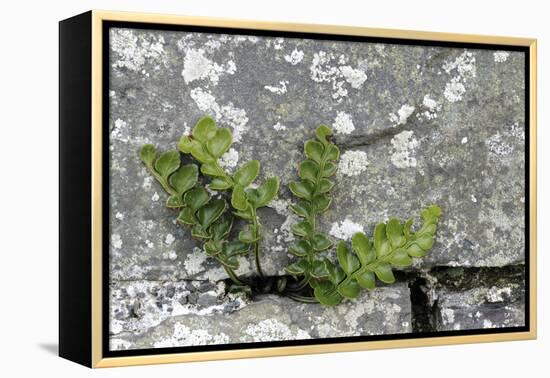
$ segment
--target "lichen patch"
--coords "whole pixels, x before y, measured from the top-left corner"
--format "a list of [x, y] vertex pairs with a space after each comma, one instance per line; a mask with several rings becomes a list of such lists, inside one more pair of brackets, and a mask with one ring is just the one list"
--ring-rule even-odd
[[359, 150], [347, 150], [341, 157], [338, 166], [338, 172], [344, 175], [349, 176], [356, 176], [360, 174], [366, 170], [369, 164], [366, 152]]
[[333, 124], [333, 127], [338, 134], [351, 134], [355, 129], [351, 115], [345, 112], [341, 111], [337, 113], [337, 115]]
[[398, 134], [393, 137], [391, 141], [392, 149], [391, 161], [394, 166], [398, 168], [403, 168], [416, 167], [417, 163], [414, 153], [417, 147], [419, 146], [419, 142], [415, 139], [413, 131], [405, 130]]

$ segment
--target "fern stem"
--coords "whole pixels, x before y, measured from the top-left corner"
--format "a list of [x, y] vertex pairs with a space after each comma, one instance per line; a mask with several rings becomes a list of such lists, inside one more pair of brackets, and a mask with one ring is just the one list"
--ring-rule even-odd
[[246, 285], [246, 283], [239, 278], [236, 274], [233, 269], [230, 268], [225, 265], [223, 265], [225, 270], [232, 281], [237, 284], [242, 285]]
[[259, 275], [262, 279], [265, 277], [261, 267], [259, 246], [259, 224], [256, 211], [253, 207], [252, 216], [252, 230], [254, 239], [258, 239], [254, 242], [254, 254], [256, 267]]
[[287, 293], [286, 295], [290, 298], [297, 301], [305, 303], [319, 303], [319, 302], [315, 297], [307, 296], [303, 296], [298, 294], [292, 293]]

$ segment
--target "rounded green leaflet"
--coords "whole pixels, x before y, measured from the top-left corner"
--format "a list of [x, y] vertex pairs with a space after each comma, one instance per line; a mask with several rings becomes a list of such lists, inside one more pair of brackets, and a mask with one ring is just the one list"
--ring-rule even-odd
[[279, 180], [276, 176], [268, 179], [261, 185], [255, 189], [257, 195], [253, 199], [251, 198], [249, 199], [252, 204], [257, 208], [265, 206], [275, 198], [279, 189]]
[[318, 163], [321, 163], [324, 150], [324, 149], [323, 145], [319, 142], [312, 140], [308, 140], [304, 145], [304, 152], [307, 157], [312, 160]]
[[208, 188], [212, 190], [226, 190], [232, 187], [234, 185], [230, 182], [229, 182], [227, 178], [223, 177], [216, 177], [212, 179], [212, 181], [208, 184]]
[[367, 236], [361, 232], [357, 232], [352, 237], [352, 247], [359, 259], [362, 265], [366, 265], [372, 263], [376, 258], [376, 253], [372, 246], [372, 245]]
[[169, 176], [173, 173], [179, 168], [180, 164], [180, 156], [178, 152], [174, 150], [170, 150], [160, 155], [160, 157], [156, 160], [155, 165], [155, 169], [160, 176], [167, 180]]
[[206, 143], [206, 141], [213, 137], [217, 131], [217, 127], [214, 120], [211, 117], [207, 116], [201, 118], [196, 124], [192, 131], [192, 134], [195, 139], [202, 143]]
[[395, 278], [392, 271], [391, 265], [387, 263], [382, 263], [377, 266], [374, 270], [375, 273], [379, 280], [385, 283], [391, 284], [391, 283], [395, 282]]
[[391, 257], [390, 262], [393, 266], [404, 267], [410, 266], [412, 263], [412, 258], [408, 255], [407, 251], [401, 248], [399, 248], [392, 253]]
[[386, 228], [386, 234], [387, 238], [393, 247], [395, 248], [403, 246], [406, 242], [406, 239], [403, 233], [403, 229], [399, 220], [393, 218], [388, 221]]
[[246, 187], [250, 185], [257, 177], [260, 171], [260, 162], [257, 160], [251, 160], [239, 168], [235, 173], [233, 177], [235, 182], [241, 186]]
[[301, 239], [289, 248], [289, 252], [294, 255], [299, 257], [306, 256], [312, 252], [312, 248], [310, 244], [307, 240]]
[[360, 291], [360, 287], [357, 281], [353, 278], [344, 281], [337, 286], [337, 290], [339, 294], [346, 298], [350, 299], [354, 299], [355, 298], [359, 295]]
[[333, 144], [329, 144], [327, 147], [326, 159], [329, 160], [336, 161], [338, 160], [340, 156], [340, 152], [339, 148], [335, 145]]
[[308, 221], [304, 220], [291, 226], [291, 229], [293, 233], [299, 236], [303, 237], [309, 235], [313, 230], [312, 226]]
[[181, 210], [177, 219], [178, 222], [188, 225], [193, 225], [197, 223], [197, 219], [195, 217], [193, 209], [189, 207], [186, 207]]
[[199, 142], [195, 140], [191, 139], [191, 137], [187, 135], [183, 135], [180, 139], [177, 146], [179, 150], [183, 153], [189, 154], [195, 144], [199, 144]]
[[212, 223], [222, 215], [226, 208], [226, 203], [224, 199], [213, 199], [205, 205], [198, 209], [196, 213], [196, 217], [199, 223], [203, 228], [203, 229], [207, 229]]
[[323, 194], [318, 194], [313, 197], [311, 201], [316, 213], [322, 213], [327, 210], [330, 205], [331, 201], [331, 200], [327, 195]]
[[208, 256], [213, 256], [217, 255], [222, 252], [222, 242], [219, 240], [208, 240], [203, 246], [204, 250]]
[[334, 163], [329, 161], [325, 163], [325, 165], [322, 174], [323, 177], [329, 177], [335, 174], [337, 170], [337, 165]]
[[291, 264], [285, 268], [286, 272], [292, 275], [298, 276], [299, 275], [303, 275], [307, 272], [309, 271], [310, 266], [307, 260], [305, 259], [301, 259], [295, 262], [296, 263]]
[[172, 195], [167, 199], [166, 203], [166, 207], [169, 208], [180, 208], [184, 206], [182, 199], [180, 195]]
[[317, 300], [322, 304], [328, 307], [332, 307], [337, 305], [341, 302], [343, 298], [337, 291], [335, 285], [327, 281], [325, 281], [320, 283], [316, 286], [314, 290], [314, 294]]
[[143, 162], [148, 166], [151, 167], [153, 164], [155, 160], [157, 154], [155, 146], [151, 144], [146, 144], [141, 147], [140, 152], [140, 157]]
[[432, 235], [427, 233], [423, 234], [416, 238], [415, 242], [424, 250], [430, 250], [434, 243], [434, 239]]
[[343, 270], [348, 276], [360, 268], [360, 263], [357, 257], [349, 251], [348, 247], [344, 241], [339, 241], [337, 248], [337, 258], [340, 266]]
[[233, 218], [228, 216], [222, 216], [215, 222], [211, 225], [209, 230], [211, 235], [214, 240], [219, 240], [223, 239], [228, 235], [231, 230], [233, 222]]
[[292, 204], [290, 205], [290, 209], [297, 215], [303, 217], [308, 217], [310, 212], [311, 212], [311, 207], [310, 203], [303, 200], [299, 200], [296, 204]]
[[220, 158], [225, 152], [227, 152], [233, 141], [232, 138], [232, 134], [230, 130], [226, 128], [219, 128], [211, 138], [206, 141], [206, 147], [210, 154], [216, 158]]
[[175, 173], [170, 176], [170, 183], [172, 187], [176, 190], [180, 197], [186, 192], [195, 186], [197, 182], [198, 178], [198, 169], [196, 165], [192, 164], [188, 164], [180, 167]]
[[306, 160], [300, 163], [298, 171], [300, 178], [314, 182], [316, 181], [319, 167], [317, 163], [312, 160]]
[[313, 247], [315, 251], [322, 251], [327, 249], [331, 247], [332, 243], [325, 234], [321, 233], [316, 233], [311, 239], [312, 247]]
[[314, 278], [320, 279], [328, 277], [328, 272], [325, 265], [324, 261], [320, 260], [314, 260], [310, 271], [310, 275]]
[[421, 248], [418, 244], [414, 243], [407, 248], [407, 253], [412, 257], [421, 258], [419, 257], [424, 257], [427, 253], [426, 251]]
[[210, 196], [206, 190], [202, 187], [197, 187], [187, 192], [184, 196], [184, 203], [190, 208], [195, 211], [204, 205], [210, 200]]
[[244, 254], [248, 252], [249, 248], [249, 244], [236, 240], [232, 241], [230, 241], [223, 244], [223, 253], [227, 256], [236, 256]]
[[314, 184], [311, 182], [307, 180], [301, 180], [303, 181], [293, 182], [289, 183], [289, 188], [293, 194], [300, 198], [310, 200], [315, 190]]
[[243, 211], [247, 209], [248, 205], [247, 197], [243, 186], [239, 185], [236, 185], [233, 189], [231, 200], [232, 207], [238, 210]]
[[317, 127], [317, 128], [315, 132], [316, 137], [319, 141], [325, 145], [329, 143], [328, 142], [327, 138], [332, 135], [332, 130], [326, 125], [322, 124]]
[[333, 188], [334, 185], [335, 184], [326, 178], [322, 178], [318, 183], [317, 192], [321, 194], [328, 192]]
[[254, 243], [259, 240], [259, 238], [254, 236], [251, 230], [250, 229], [246, 229], [239, 232], [238, 238], [241, 242], [249, 244]]
[[210, 162], [212, 163], [203, 163], [201, 166], [201, 173], [213, 177], [224, 177], [224, 173], [218, 166], [215, 162]]
[[365, 269], [361, 269], [354, 274], [354, 278], [356, 279], [358, 283], [361, 287], [366, 289], [373, 290], [375, 287], [375, 276], [373, 272]]
[[205, 163], [214, 162], [214, 159], [208, 154], [200, 143], [194, 143], [190, 150], [191, 155], [197, 160], [202, 163]]
[[374, 236], [374, 243], [376, 251], [378, 257], [382, 257], [385, 256], [391, 252], [391, 246], [389, 242], [386, 237], [386, 228], [385, 224], [381, 223], [375, 227]]

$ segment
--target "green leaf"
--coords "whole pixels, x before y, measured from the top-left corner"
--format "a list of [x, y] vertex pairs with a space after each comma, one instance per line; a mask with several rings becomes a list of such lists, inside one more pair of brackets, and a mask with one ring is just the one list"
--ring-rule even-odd
[[150, 144], [146, 144], [141, 147], [139, 154], [141, 159], [147, 166], [152, 167], [154, 162], [157, 155], [156, 149], [154, 145]]
[[310, 274], [312, 277], [320, 279], [328, 277], [328, 272], [325, 265], [324, 261], [318, 260], [314, 260], [310, 272]]
[[212, 190], [226, 190], [232, 187], [234, 185], [233, 184], [223, 177], [216, 177], [212, 179], [212, 181], [208, 184], [208, 188]]
[[332, 307], [339, 304], [343, 298], [337, 291], [335, 285], [327, 281], [323, 281], [314, 289], [314, 294], [317, 300], [322, 304], [328, 307]]
[[323, 177], [329, 177], [335, 174], [337, 170], [337, 165], [334, 163], [329, 161], [325, 163], [322, 174]]
[[222, 253], [217, 256], [217, 260], [223, 265], [229, 268], [234, 270], [238, 269], [239, 265], [238, 260], [236, 256], [227, 256]]
[[437, 222], [442, 212], [441, 208], [435, 205], [432, 205], [422, 211], [421, 214], [421, 218], [422, 218], [424, 222], [433, 222], [433, 223]]
[[210, 236], [202, 226], [198, 224], [196, 224], [192, 227], [191, 232], [192, 237], [197, 238], [204, 239], [208, 239], [211, 237]]
[[177, 219], [178, 222], [188, 225], [193, 225], [197, 223], [197, 221], [194, 215], [194, 211], [189, 207], [186, 207], [181, 210]]
[[308, 159], [300, 163], [298, 172], [300, 177], [305, 180], [309, 180], [313, 182], [316, 182], [319, 167], [317, 163], [312, 160]]
[[412, 235], [410, 230], [413, 223], [413, 219], [411, 218], [409, 218], [406, 222], [403, 227], [403, 232], [406, 238], [409, 239], [411, 236]]
[[373, 262], [376, 258], [376, 251], [372, 248], [372, 244], [364, 233], [359, 232], [352, 235], [352, 247], [358, 257], [360, 261], [363, 266], [367, 265]]
[[335, 285], [337, 285], [346, 278], [346, 275], [344, 271], [338, 266], [334, 265], [331, 261], [326, 258], [324, 260], [329, 280]]
[[323, 124], [322, 124], [317, 127], [315, 134], [318, 140], [325, 145], [328, 144], [327, 136], [328, 137], [332, 135], [332, 130], [327, 126]]
[[412, 261], [413, 262], [411, 258], [408, 254], [406, 250], [400, 248], [396, 250], [395, 250], [392, 255], [390, 261], [391, 264], [395, 266], [402, 267], [406, 267], [412, 265]]
[[318, 233], [313, 236], [311, 241], [312, 243], [312, 247], [313, 247], [315, 251], [322, 251], [327, 249], [331, 247], [332, 243], [325, 234], [319, 233]]
[[331, 190], [334, 185], [334, 183], [329, 180], [325, 178], [322, 178], [319, 182], [317, 190], [317, 192], [322, 194], [327, 192]]
[[240, 232], [238, 236], [239, 241], [249, 244], [254, 243], [259, 240], [259, 238], [254, 236], [251, 230], [249, 229], [241, 231]]
[[403, 234], [403, 229], [399, 220], [394, 218], [393, 218], [388, 221], [386, 228], [386, 234], [389, 241], [394, 248], [401, 247], [406, 243], [406, 239]]
[[194, 143], [191, 147], [190, 152], [193, 157], [197, 160], [202, 163], [205, 163], [214, 162], [214, 160], [205, 150], [202, 145], [198, 143]]
[[348, 247], [344, 241], [339, 241], [337, 249], [337, 258], [339, 263], [341, 267], [348, 276], [361, 267], [360, 263], [357, 257], [349, 251]]
[[192, 164], [188, 164], [180, 167], [175, 173], [170, 176], [170, 182], [171, 186], [175, 189], [177, 193], [181, 196], [196, 185], [198, 177], [198, 169], [196, 165]]
[[328, 151], [327, 152], [326, 159], [329, 160], [336, 161], [339, 159], [340, 153], [339, 149], [336, 145], [332, 144], [329, 144], [327, 147]]
[[359, 295], [360, 291], [360, 287], [357, 281], [353, 278], [349, 279], [351, 280], [346, 280], [341, 283], [337, 286], [337, 290], [339, 294], [346, 298], [352, 299], [357, 297]]
[[424, 234], [423, 234], [416, 238], [415, 242], [424, 250], [430, 250], [434, 243], [434, 239], [432, 235], [428, 233]]
[[378, 257], [382, 257], [386, 255], [391, 252], [391, 246], [389, 242], [386, 238], [386, 229], [385, 224], [381, 223], [375, 227], [374, 236], [374, 243], [377, 254]]
[[299, 201], [299, 202], [295, 204], [291, 204], [290, 207], [293, 212], [299, 216], [304, 217], [308, 217], [311, 211], [311, 207], [310, 203], [302, 200]]
[[309, 181], [305, 180], [301, 180], [303, 181], [289, 183], [289, 188], [293, 194], [300, 198], [307, 199], [305, 200], [310, 200], [315, 190], [314, 185], [314, 184]]
[[301, 239], [289, 248], [289, 252], [294, 255], [300, 257], [306, 256], [312, 252], [312, 248], [309, 242], [303, 239]]
[[209, 230], [211, 235], [214, 240], [222, 240], [228, 235], [231, 230], [233, 221], [232, 217], [226, 216], [219, 218], [216, 222], [211, 225]]
[[244, 189], [244, 187], [240, 185], [236, 185], [233, 189], [231, 200], [231, 203], [234, 208], [238, 210], [243, 211], [247, 209], [248, 205], [248, 203], [246, 195]]
[[407, 248], [407, 252], [409, 255], [409, 256], [418, 258], [423, 257], [428, 253], [417, 244], [413, 243]]
[[268, 179], [261, 185], [257, 189], [256, 187], [255, 191], [258, 195], [254, 198], [249, 198], [249, 201], [253, 204], [255, 208], [257, 208], [265, 206], [275, 198], [279, 189], [279, 180], [276, 176]]
[[224, 177], [224, 173], [218, 166], [215, 162], [210, 162], [212, 163], [203, 163], [201, 166], [201, 173], [213, 177]]
[[303, 275], [308, 271], [310, 267], [308, 261], [305, 259], [301, 259], [295, 262], [296, 263], [291, 264], [285, 268], [285, 271], [291, 275], [297, 276], [299, 275]]
[[249, 250], [249, 244], [241, 242], [242, 241], [230, 241], [223, 244], [223, 253], [227, 256], [231, 257], [232, 256], [236, 256], [244, 254], [248, 252]]
[[260, 169], [260, 162], [257, 160], [251, 160], [245, 164], [239, 169], [235, 173], [233, 177], [236, 183], [245, 187], [249, 186], [257, 177], [259, 173]]
[[169, 208], [180, 208], [184, 206], [183, 202], [180, 196], [178, 195], [172, 195], [167, 199], [166, 203], [166, 207]]
[[220, 158], [229, 148], [233, 142], [232, 138], [232, 134], [230, 130], [226, 128], [219, 128], [215, 133], [215, 135], [206, 141], [206, 145], [207, 149], [210, 153], [210, 154], [216, 158]]
[[392, 271], [391, 265], [387, 263], [382, 263], [376, 267], [374, 271], [379, 280], [385, 283], [386, 283], [390, 284], [395, 282], [395, 278]]
[[313, 140], [309, 140], [305, 142], [304, 147], [304, 152], [307, 157], [312, 160], [318, 163], [321, 163], [323, 153], [324, 149], [323, 145], [319, 142]]
[[184, 196], [184, 203], [194, 211], [195, 211], [204, 205], [209, 201], [210, 197], [207, 191], [202, 187], [197, 187], [187, 192]]
[[155, 169], [159, 174], [161, 176], [167, 181], [168, 177], [178, 169], [180, 165], [180, 156], [178, 152], [174, 150], [170, 150], [160, 155], [160, 156], [155, 163]]
[[213, 256], [217, 255], [222, 252], [222, 242], [219, 240], [208, 240], [203, 246], [204, 250], [208, 256]]
[[323, 194], [318, 194], [313, 197], [312, 201], [313, 209], [314, 207], [316, 213], [322, 213], [327, 210], [330, 205], [331, 201], [331, 200], [327, 195]]
[[375, 288], [375, 276], [373, 272], [367, 270], [361, 269], [354, 274], [354, 277], [357, 281], [360, 286], [367, 289], [372, 290]]
[[303, 237], [308, 235], [313, 232], [313, 230], [312, 226], [308, 221], [304, 220], [291, 226], [291, 228], [292, 232], [298, 236], [302, 236]]
[[234, 215], [242, 219], [248, 220], [252, 220], [252, 216], [250, 213], [250, 211], [246, 210], [248, 211], [237, 211], [233, 212]]
[[195, 139], [202, 143], [206, 143], [206, 141], [210, 139], [215, 135], [217, 128], [214, 120], [211, 117], [207, 116], [201, 118], [196, 124], [192, 131], [192, 134]]
[[213, 199], [196, 211], [196, 215], [197, 219], [202, 227], [206, 229], [215, 221], [222, 215], [226, 208], [226, 203], [224, 199]]
[[192, 137], [185, 135], [183, 136], [182, 136], [177, 146], [179, 150], [183, 153], [189, 154], [195, 145], [200, 143], [197, 141], [190, 138]]

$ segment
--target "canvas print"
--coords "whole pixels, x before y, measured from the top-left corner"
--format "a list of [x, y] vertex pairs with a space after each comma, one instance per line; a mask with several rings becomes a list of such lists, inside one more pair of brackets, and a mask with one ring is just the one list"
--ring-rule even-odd
[[523, 51], [385, 40], [304, 37], [198, 30], [160, 30], [119, 26], [108, 29], [108, 181], [108, 330], [110, 351], [333, 340], [364, 340], [376, 336], [445, 335], [467, 331], [510, 330], [525, 326], [526, 183], [526, 57]]

